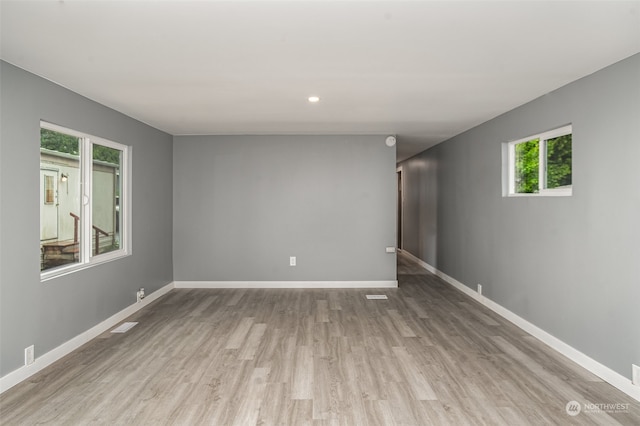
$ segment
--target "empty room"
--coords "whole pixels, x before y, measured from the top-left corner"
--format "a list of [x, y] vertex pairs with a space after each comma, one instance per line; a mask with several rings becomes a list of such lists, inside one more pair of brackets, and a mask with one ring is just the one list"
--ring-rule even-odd
[[639, 425], [640, 411], [640, 1], [202, 1], [0, 0], [0, 423], [4, 425], [550, 425]]

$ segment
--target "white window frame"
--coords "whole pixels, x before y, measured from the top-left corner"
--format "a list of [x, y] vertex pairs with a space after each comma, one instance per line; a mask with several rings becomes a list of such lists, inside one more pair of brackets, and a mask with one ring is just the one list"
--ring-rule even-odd
[[[41, 272], [41, 281], [45, 281], [91, 267], [125, 257], [131, 254], [131, 153], [132, 147], [44, 121], [40, 121], [40, 128], [62, 133], [79, 138], [80, 150], [81, 198], [80, 215], [82, 225], [79, 230], [80, 250], [79, 262], [65, 265]], [[91, 254], [92, 234], [92, 210], [93, 206], [92, 199], [93, 143], [122, 151], [120, 170], [121, 191], [120, 196], [120, 249], [96, 255]]]
[[[547, 151], [547, 142], [548, 140], [573, 133], [571, 124], [556, 129], [533, 135], [507, 143], [507, 157], [506, 172], [508, 179], [508, 186], [506, 195], [510, 197], [523, 197], [556, 196], [572, 196], [572, 185], [556, 188], [546, 188], [546, 181], [547, 161], [546, 157]], [[539, 188], [537, 193], [515, 193], [515, 146], [535, 139], [539, 139], [539, 175], [538, 182]], [[573, 142], [572, 144], [572, 152], [573, 150]]]

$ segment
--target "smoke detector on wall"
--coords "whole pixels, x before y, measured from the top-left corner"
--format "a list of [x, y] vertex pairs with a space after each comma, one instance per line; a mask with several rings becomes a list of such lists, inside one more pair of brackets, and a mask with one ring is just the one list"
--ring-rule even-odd
[[390, 147], [394, 146], [396, 143], [396, 137], [394, 136], [388, 136], [385, 141], [386, 145]]

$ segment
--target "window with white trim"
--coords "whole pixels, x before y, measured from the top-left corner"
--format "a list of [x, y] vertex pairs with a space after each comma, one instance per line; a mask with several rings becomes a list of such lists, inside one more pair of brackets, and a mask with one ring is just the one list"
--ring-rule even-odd
[[508, 196], [572, 196], [572, 125], [563, 127], [507, 143], [508, 159], [507, 165], [508, 185]]
[[130, 148], [125, 145], [45, 122], [41, 122], [40, 149], [40, 228], [41, 276], [43, 280], [125, 256], [129, 253], [129, 166]]

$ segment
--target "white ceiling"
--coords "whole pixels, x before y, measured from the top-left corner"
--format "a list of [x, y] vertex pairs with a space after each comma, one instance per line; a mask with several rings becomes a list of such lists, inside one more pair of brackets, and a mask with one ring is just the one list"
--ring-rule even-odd
[[[171, 134], [397, 134], [399, 161], [537, 97], [640, 51], [640, 1], [627, 2], [459, 1], [232, 1], [1, 1], [1, 58]], [[322, 97], [317, 105], [305, 101], [310, 94]]]

